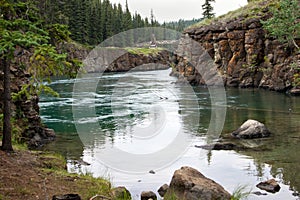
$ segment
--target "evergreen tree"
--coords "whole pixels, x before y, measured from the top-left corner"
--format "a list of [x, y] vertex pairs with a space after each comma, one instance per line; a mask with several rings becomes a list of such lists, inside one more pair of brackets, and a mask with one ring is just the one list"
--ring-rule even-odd
[[[117, 5], [112, 3], [108, 0], [39, 0], [41, 1], [34, 0], [38, 2], [39, 9], [44, 16], [44, 20], [48, 23], [53, 24], [58, 23], [62, 23], [68, 26], [71, 33], [71, 38], [76, 41], [85, 44], [96, 45], [110, 37], [121, 32], [129, 30], [133, 28], [152, 27], [162, 27], [156, 20], [152, 9], [150, 17], [144, 19], [137, 13], [132, 14], [129, 10], [127, 0], [124, 9], [122, 7], [120, 3]], [[133, 30], [132, 35], [128, 34], [127, 38], [120, 38], [120, 41], [114, 41], [115, 45], [120, 46], [126, 46], [135, 41], [139, 40], [137, 35], [133, 35]], [[176, 22], [172, 25], [168, 23], [166, 27], [179, 31], [183, 31], [186, 26], [186, 21], [182, 21], [180, 23]], [[143, 33], [138, 34], [142, 37]]]
[[22, 91], [17, 95], [25, 95], [29, 97], [31, 93], [36, 93], [42, 90], [48, 90], [49, 88], [42, 83], [52, 75], [62, 74], [64, 70], [63, 65], [70, 66], [66, 61], [66, 55], [57, 53], [55, 49], [49, 42], [49, 33], [43, 29], [43, 25], [38, 15], [35, 11], [37, 10], [31, 3], [30, 1], [26, 2], [5, 0], [0, 0], [0, 8], [1, 12], [0, 19], [0, 36], [1, 34], [0, 43], [0, 62], [4, 72], [4, 95], [3, 130], [2, 145], [1, 149], [5, 151], [12, 151], [12, 138], [10, 117], [11, 119], [10, 105], [11, 101], [10, 84], [10, 69], [11, 65], [22, 64], [26, 63], [18, 63], [15, 59], [19, 49], [26, 49], [30, 51], [34, 50], [30, 59], [30, 65], [26, 66], [28, 71], [31, 75], [31, 84], [22, 86]]
[[211, 2], [215, 2], [215, 0], [205, 0], [205, 3], [202, 5], [203, 13], [202, 13], [204, 18], [210, 19], [214, 17], [215, 15], [213, 12], [213, 8], [211, 4]]
[[95, 45], [99, 43], [102, 40], [99, 38], [102, 38], [100, 33], [97, 31], [101, 28], [99, 26], [100, 22], [99, 5], [98, 6], [99, 2], [100, 1], [94, 0], [91, 5], [90, 10], [90, 15], [87, 27], [88, 35], [88, 43], [91, 44]]
[[123, 31], [127, 31], [127, 38], [124, 38], [124, 42], [123, 42], [126, 47], [129, 46], [131, 46], [134, 40], [133, 31], [131, 30], [133, 27], [132, 20], [132, 16], [130, 12], [128, 7], [128, 3], [127, 0], [126, 1], [125, 10], [123, 20], [123, 29], [124, 27]]
[[119, 3], [117, 7], [117, 9], [116, 14], [117, 12], [116, 18], [117, 16], [116, 23], [116, 27], [117, 33], [119, 33], [123, 31], [124, 29], [123, 20], [123, 16], [124, 18], [122, 7], [120, 3]]
[[127, 0], [126, 1], [126, 5], [125, 10], [123, 23], [124, 27], [124, 30], [128, 30], [132, 29], [132, 16], [130, 12], [128, 7], [128, 3]]

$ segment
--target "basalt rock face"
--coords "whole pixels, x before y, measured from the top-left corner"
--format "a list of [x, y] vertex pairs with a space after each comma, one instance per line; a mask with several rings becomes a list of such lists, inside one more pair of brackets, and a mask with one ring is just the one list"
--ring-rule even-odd
[[140, 71], [155, 70], [165, 69], [169, 68], [169, 55], [168, 51], [160, 51], [160, 52], [153, 54], [138, 54], [126, 53], [118, 58], [106, 69], [106, 72], [119, 72], [133, 70], [135, 69]]
[[[300, 66], [300, 54], [295, 54], [292, 50], [273, 38], [268, 37], [260, 22], [267, 19], [271, 16], [266, 6], [263, 12], [253, 18], [246, 15], [231, 19], [225, 19], [213, 22], [209, 25], [204, 25], [200, 27], [187, 29], [184, 33], [183, 37], [177, 52], [178, 56], [173, 74], [181, 78], [188, 80], [191, 84], [196, 85], [206, 84], [209, 79], [203, 78], [203, 73], [196, 70], [205, 52], [209, 55], [218, 73], [222, 78], [226, 86], [239, 87], [257, 87], [280, 91], [287, 91], [293, 89], [292, 91], [298, 91], [297, 88], [293, 88], [294, 73], [299, 73], [291, 66], [292, 64]], [[206, 65], [207, 72], [213, 67]], [[300, 45], [300, 39], [295, 41]]]
[[[32, 96], [29, 100], [26, 95], [22, 95], [16, 100], [11, 100], [11, 106], [13, 122], [12, 127], [13, 137], [19, 140], [26, 142], [30, 148], [34, 148], [40, 146], [45, 143], [54, 139], [55, 135], [54, 131], [45, 127], [42, 123], [39, 114], [39, 108], [38, 103], [39, 99], [37, 95]], [[30, 74], [26, 72], [22, 66], [26, 66], [28, 64], [30, 56], [32, 56], [32, 53], [26, 50], [20, 48], [16, 50], [15, 60], [14, 64], [10, 64], [11, 82], [11, 93], [17, 93], [21, 90], [22, 86], [29, 83]], [[4, 75], [3, 71], [3, 67], [1, 64], [0, 69], [0, 96], [3, 97], [4, 88], [3, 87], [3, 79]], [[0, 113], [3, 113], [3, 100], [1, 97], [0, 102]], [[24, 63], [22, 65], [16, 63]]]
[[171, 56], [169, 52], [165, 50], [159, 51], [155, 53], [143, 54], [144, 53], [137, 54], [131, 53], [124, 49], [112, 48], [100, 49], [94, 48], [96, 49], [92, 50], [85, 60], [84, 63], [84, 70], [89, 73], [93, 73], [98, 72], [96, 73], [111, 72], [125, 72], [133, 70], [138, 71], [156, 70], [160, 70], [169, 68], [171, 63], [170, 58]]
[[[36, 95], [33, 95], [29, 100], [26, 95], [22, 95], [17, 99], [11, 101], [11, 106], [13, 122], [13, 136], [17, 139], [27, 143], [29, 148], [38, 148], [44, 144], [54, 140], [55, 134], [53, 130], [46, 127], [42, 122], [40, 116], [38, 103], [40, 98]], [[26, 66], [30, 66], [30, 58], [32, 54], [33, 49], [28, 50], [18, 47], [17, 47], [14, 53], [14, 60], [13, 64], [10, 64], [11, 80], [11, 93], [17, 93], [21, 90], [24, 85], [28, 84], [31, 76], [26, 70]], [[67, 53], [67, 60], [74, 65], [73, 73], [76, 73], [77, 68], [76, 63], [80, 63], [88, 54], [91, 50], [74, 43], [62, 42], [64, 43], [55, 44], [58, 53]], [[3, 85], [3, 78], [4, 74], [2, 65], [0, 65], [0, 97], [2, 97], [4, 92]], [[3, 113], [3, 99], [0, 98], [0, 113]], [[19, 134], [16, 137], [16, 131]]]

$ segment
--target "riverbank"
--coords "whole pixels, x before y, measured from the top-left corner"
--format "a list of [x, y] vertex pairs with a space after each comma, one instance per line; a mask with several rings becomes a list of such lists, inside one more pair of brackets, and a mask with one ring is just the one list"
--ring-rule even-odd
[[0, 150], [0, 164], [1, 168], [0, 173], [0, 199], [6, 200], [19, 199], [35, 200], [40, 199], [44, 200], [47, 199], [52, 199], [52, 195], [58, 195], [74, 193], [80, 195], [82, 199], [89, 199], [96, 194], [111, 197], [112, 191], [110, 181], [99, 178], [94, 178], [88, 175], [69, 174], [66, 170], [66, 160], [60, 155], [47, 152], [35, 151], [29, 151], [24, 148], [14, 147], [16, 150], [12, 153], [7, 153]]

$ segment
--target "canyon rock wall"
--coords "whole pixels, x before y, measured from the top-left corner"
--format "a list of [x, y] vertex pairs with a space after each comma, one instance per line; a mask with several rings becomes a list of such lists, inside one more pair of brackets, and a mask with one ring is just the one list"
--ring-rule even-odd
[[[267, 36], [266, 31], [262, 28], [261, 20], [266, 20], [271, 16], [266, 7], [262, 14], [252, 17], [246, 15], [235, 18], [215, 21], [210, 24], [185, 30], [179, 47], [177, 52], [176, 65], [173, 69], [173, 75], [178, 76], [179, 80], [184, 79], [188, 80], [191, 84], [196, 85], [206, 84], [202, 74], [196, 70], [196, 65], [202, 62], [199, 58], [203, 57], [204, 51], [208, 53], [213, 61], [218, 73], [223, 79], [226, 86], [246, 88], [244, 87], [258, 87], [282, 92], [291, 91], [299, 91], [297, 87], [294, 87], [294, 75], [300, 71], [295, 68], [300, 68], [300, 53], [296, 54], [292, 47], [288, 47], [273, 38]], [[202, 47], [200, 48], [192, 42], [188, 42], [188, 39], [196, 42]], [[300, 44], [299, 38], [296, 42]]]

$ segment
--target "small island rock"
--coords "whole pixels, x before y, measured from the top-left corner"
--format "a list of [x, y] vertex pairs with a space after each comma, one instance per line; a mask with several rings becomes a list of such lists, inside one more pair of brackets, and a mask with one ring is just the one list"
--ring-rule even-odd
[[249, 119], [236, 130], [237, 131], [232, 132], [232, 136], [237, 137], [235, 138], [247, 139], [262, 138], [269, 137], [271, 133], [270, 132], [263, 123], [257, 122], [259, 121]]
[[279, 191], [281, 187], [279, 185], [276, 181], [277, 180], [272, 179], [264, 182], [261, 182], [255, 186], [258, 187], [260, 189], [264, 190], [268, 192], [275, 193]]

